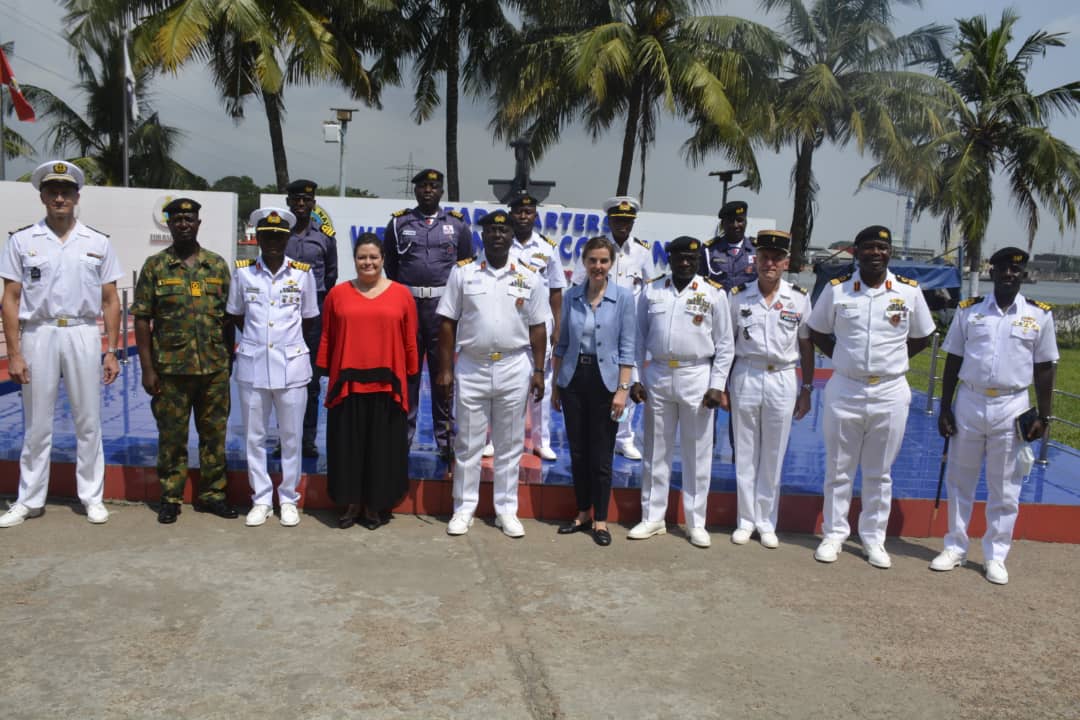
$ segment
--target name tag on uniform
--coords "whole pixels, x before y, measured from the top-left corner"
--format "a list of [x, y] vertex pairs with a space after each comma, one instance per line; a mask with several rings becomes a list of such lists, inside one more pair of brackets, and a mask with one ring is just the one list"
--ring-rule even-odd
[[801, 319], [801, 313], [787, 310], [780, 311], [779, 317], [780, 321], [792, 324], [797, 324]]
[[202, 290], [202, 285], [200, 281], [190, 281], [190, 294], [194, 297], [199, 297], [203, 294]]
[[30, 270], [30, 280], [41, 280], [41, 271], [39, 267], [31, 267]]
[[443, 225], [443, 234], [448, 236], [454, 234], [454, 228], [450, 225]]
[[404, 236], [414, 236], [416, 235], [416, 231], [407, 229], [401, 231], [401, 235]]

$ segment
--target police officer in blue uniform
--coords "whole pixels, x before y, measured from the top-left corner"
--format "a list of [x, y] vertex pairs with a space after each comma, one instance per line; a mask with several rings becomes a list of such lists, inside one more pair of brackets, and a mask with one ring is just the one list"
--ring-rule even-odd
[[728, 291], [733, 287], [754, 282], [757, 278], [754, 248], [750, 240], [746, 235], [748, 204], [743, 201], [732, 201], [725, 204], [719, 212], [722, 234], [706, 243], [702, 249], [701, 272], [708, 278], [720, 284]]
[[326, 294], [337, 283], [338, 269], [337, 243], [334, 229], [327, 219], [314, 214], [316, 182], [299, 178], [287, 184], [287, 204], [296, 219], [284, 251], [288, 258], [308, 264], [316, 284], [316, 298], [320, 314], [304, 326], [303, 332], [305, 344], [309, 347], [309, 358], [312, 365], [312, 375], [307, 387], [307, 400], [303, 425], [302, 446], [302, 456], [312, 458], [318, 456], [318, 450], [315, 442], [319, 409], [319, 396], [321, 388], [320, 375], [314, 367], [322, 330], [321, 312]]
[[[418, 351], [422, 358], [426, 355], [429, 377], [433, 381], [441, 369], [438, 351], [438, 335], [441, 322], [436, 310], [451, 271], [458, 261], [471, 259], [474, 254], [471, 229], [460, 212], [443, 210], [439, 205], [443, 192], [443, 172], [426, 168], [412, 178], [417, 207], [394, 212], [384, 234], [385, 259], [384, 270], [388, 278], [406, 286], [415, 298], [418, 318]], [[450, 458], [452, 442], [452, 417], [450, 400], [441, 393], [433, 393], [431, 399], [434, 434], [441, 456]], [[419, 401], [420, 373], [409, 379], [409, 439], [410, 445], [415, 434]]]

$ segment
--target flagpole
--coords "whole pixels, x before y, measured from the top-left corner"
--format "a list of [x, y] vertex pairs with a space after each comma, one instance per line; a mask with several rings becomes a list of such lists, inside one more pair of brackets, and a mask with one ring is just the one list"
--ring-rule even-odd
[[0, 85], [0, 181], [6, 180], [6, 148], [4, 142], [5, 130], [4, 109], [5, 111], [4, 94], [4, 87]]
[[130, 102], [126, 71], [127, 71], [127, 45], [128, 37], [127, 20], [125, 16], [122, 38], [123, 50], [121, 62], [124, 66], [120, 69], [124, 79], [122, 84], [123, 92], [122, 114], [123, 118], [122, 131], [123, 164], [122, 171], [124, 188], [129, 187], [129, 130], [128, 115]]

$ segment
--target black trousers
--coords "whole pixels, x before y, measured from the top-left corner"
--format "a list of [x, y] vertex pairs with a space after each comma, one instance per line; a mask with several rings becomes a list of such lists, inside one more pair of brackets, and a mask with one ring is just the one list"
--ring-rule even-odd
[[570, 449], [572, 474], [578, 510], [582, 512], [593, 511], [593, 520], [606, 522], [611, 490], [612, 462], [618, 423], [611, 419], [611, 404], [614, 393], [606, 389], [597, 364], [583, 364], [579, 362], [569, 386], [560, 389], [565, 425]]

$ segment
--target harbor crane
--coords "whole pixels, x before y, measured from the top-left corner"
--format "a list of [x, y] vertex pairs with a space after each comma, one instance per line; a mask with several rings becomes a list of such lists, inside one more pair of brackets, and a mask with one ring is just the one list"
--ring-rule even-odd
[[914, 211], [914, 202], [913, 195], [909, 192], [890, 185], [877, 182], [867, 182], [866, 187], [876, 190], [893, 194], [905, 198], [905, 212], [903, 232], [903, 251], [905, 259], [910, 256], [912, 228]]

